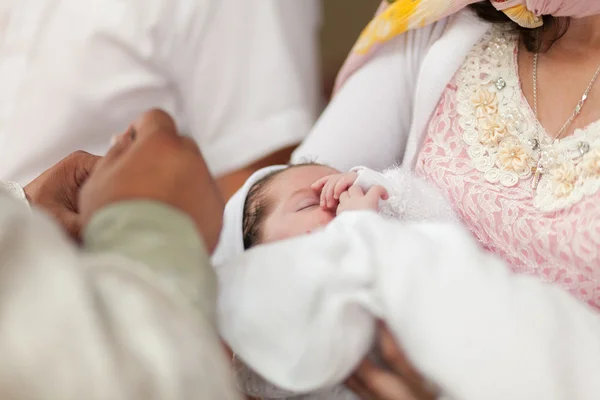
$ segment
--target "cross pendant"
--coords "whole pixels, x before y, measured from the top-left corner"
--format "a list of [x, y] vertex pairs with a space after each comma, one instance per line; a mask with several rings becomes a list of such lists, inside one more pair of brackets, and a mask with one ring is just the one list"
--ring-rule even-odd
[[534, 175], [532, 183], [532, 189], [536, 191], [544, 171], [544, 168], [540, 159], [537, 164], [537, 166], [533, 168], [534, 170]]

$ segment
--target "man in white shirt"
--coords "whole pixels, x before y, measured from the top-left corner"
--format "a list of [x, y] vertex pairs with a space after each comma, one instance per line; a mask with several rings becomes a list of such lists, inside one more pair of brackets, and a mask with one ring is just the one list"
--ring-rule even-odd
[[0, 180], [10, 180], [25, 184], [69, 153], [79, 149], [101, 155], [108, 149], [111, 134], [121, 133], [133, 118], [149, 108], [162, 108], [174, 116], [182, 133], [190, 135], [200, 144], [212, 173], [219, 178], [219, 185], [227, 197], [257, 168], [266, 164], [287, 161], [292, 147], [299, 143], [311, 127], [318, 107], [317, 36], [319, 21], [319, 0], [50, 0], [3, 0], [0, 11]]

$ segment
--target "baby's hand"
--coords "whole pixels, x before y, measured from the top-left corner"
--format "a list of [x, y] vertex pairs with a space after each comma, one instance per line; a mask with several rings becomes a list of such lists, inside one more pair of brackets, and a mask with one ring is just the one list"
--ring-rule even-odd
[[369, 189], [365, 195], [364, 191], [358, 186], [351, 186], [348, 190], [342, 193], [339, 199], [339, 204], [337, 208], [336, 215], [346, 211], [367, 210], [379, 211], [379, 203], [380, 199], [387, 200], [388, 196], [386, 189], [381, 186], [374, 186]]
[[321, 192], [320, 199], [320, 206], [331, 210], [335, 210], [339, 203], [340, 196], [352, 186], [358, 177], [357, 172], [349, 172], [347, 173], [342, 173], [330, 175], [320, 179], [314, 183], [311, 187], [313, 190]]

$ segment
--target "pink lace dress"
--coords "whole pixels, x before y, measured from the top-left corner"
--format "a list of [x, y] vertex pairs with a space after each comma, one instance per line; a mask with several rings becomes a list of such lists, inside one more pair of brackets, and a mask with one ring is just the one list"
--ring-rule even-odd
[[[543, 131], [521, 91], [517, 66], [518, 38], [503, 28], [492, 28], [472, 50], [463, 65], [445, 91], [429, 126], [428, 132], [417, 161], [416, 172], [434, 184], [448, 196], [455, 210], [485, 248], [506, 260], [515, 272], [536, 275], [545, 281], [559, 285], [596, 308], [600, 307], [600, 122], [595, 123], [554, 144]], [[546, 160], [544, 173], [536, 190], [532, 188], [536, 163], [541, 155]]]

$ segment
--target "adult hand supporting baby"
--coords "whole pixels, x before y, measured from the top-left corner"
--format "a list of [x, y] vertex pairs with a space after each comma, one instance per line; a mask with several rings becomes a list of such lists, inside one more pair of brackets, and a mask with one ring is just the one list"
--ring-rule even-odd
[[410, 364], [396, 343], [389, 329], [382, 325], [379, 331], [379, 346], [382, 360], [388, 369], [382, 369], [369, 360], [365, 360], [350, 379], [346, 382], [347, 386], [363, 400], [435, 400], [438, 396], [429, 389], [424, 379]]
[[104, 159], [98, 162], [91, 176], [83, 188], [79, 200], [79, 204], [84, 225], [90, 220], [93, 214], [104, 207], [117, 202], [131, 200], [150, 200], [167, 204], [189, 215], [195, 222], [210, 252], [215, 248], [220, 233], [224, 204], [216, 185], [195, 142], [189, 138], [179, 136], [173, 119], [163, 111], [154, 110], [144, 114], [132, 127], [128, 133], [120, 137]]
[[24, 188], [25, 195], [31, 205], [41, 208], [56, 219], [70, 235], [73, 239], [78, 240], [81, 224], [77, 202], [80, 189], [90, 174], [100, 157], [82, 151], [78, 151], [71, 154], [44, 172]]

